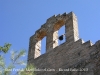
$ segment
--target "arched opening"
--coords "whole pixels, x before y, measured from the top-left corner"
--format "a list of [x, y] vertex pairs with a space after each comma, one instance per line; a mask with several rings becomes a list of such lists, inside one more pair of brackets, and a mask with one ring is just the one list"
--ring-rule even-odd
[[58, 31], [58, 45], [59, 45], [65, 42], [65, 25], [63, 25]]
[[[53, 41], [54, 41], [54, 44], [53, 45], [55, 47], [65, 42], [65, 22], [63, 20], [60, 20], [54, 25]], [[61, 39], [58, 38], [61, 37]], [[61, 36], [62, 36], [62, 37]]]
[[46, 36], [42, 39], [41, 44], [41, 51], [40, 49], [41, 55], [45, 53], [46, 53]]
[[41, 31], [37, 32], [36, 38], [37, 42], [35, 46], [35, 58], [39, 57], [40, 55], [45, 53], [46, 49], [46, 32], [44, 31], [39, 30]]

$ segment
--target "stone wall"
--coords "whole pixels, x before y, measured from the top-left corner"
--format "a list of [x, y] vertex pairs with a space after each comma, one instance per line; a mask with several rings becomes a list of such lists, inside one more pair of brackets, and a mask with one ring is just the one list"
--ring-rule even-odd
[[[36, 75], [98, 75], [100, 74], [99, 69], [100, 71], [100, 41], [98, 41], [94, 44], [93, 45], [91, 41], [84, 42], [82, 39], [79, 39], [78, 29], [77, 18], [73, 12], [71, 12], [67, 14], [65, 12], [64, 14], [55, 16], [55, 15], [48, 19], [47, 20], [45, 24], [41, 26], [42, 27], [38, 30], [36, 32], [33, 36], [30, 37], [29, 50], [28, 59], [28, 63], [34, 64], [36, 68], [42, 70], [40, 71], [36, 71]], [[58, 40], [55, 41], [55, 39], [58, 39], [58, 31], [64, 24], [65, 26], [65, 32], [66, 42], [58, 46]], [[42, 55], [41, 54], [40, 52], [41, 48], [41, 41], [46, 35], [46, 53]]]

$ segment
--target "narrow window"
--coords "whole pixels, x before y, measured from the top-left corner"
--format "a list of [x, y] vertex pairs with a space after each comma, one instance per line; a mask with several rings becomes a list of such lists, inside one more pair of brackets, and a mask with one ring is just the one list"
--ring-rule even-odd
[[46, 35], [41, 41], [41, 55], [45, 53], [46, 53]]

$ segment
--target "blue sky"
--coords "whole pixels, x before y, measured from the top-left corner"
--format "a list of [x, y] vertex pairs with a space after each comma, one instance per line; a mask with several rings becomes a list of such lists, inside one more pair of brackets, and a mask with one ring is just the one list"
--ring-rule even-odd
[[[80, 38], [81, 38], [85, 41], [91, 40], [94, 43], [98, 40], [100, 39], [100, 0], [0, 0], [0, 46], [3, 46], [5, 42], [6, 43], [10, 43], [12, 44], [11, 51], [12, 49], [17, 50], [24, 49], [28, 50], [29, 44], [29, 40], [30, 36], [32, 36], [35, 32], [37, 30], [41, 27], [41, 25], [45, 23], [47, 19], [55, 14], [55, 15], [59, 14], [63, 14], [64, 12], [68, 13], [72, 11], [75, 13], [78, 19], [79, 32]], [[43, 47], [42, 52], [44, 52], [44, 48]], [[62, 29], [61, 34], [63, 31]], [[44, 43], [43, 45], [45, 45]]]

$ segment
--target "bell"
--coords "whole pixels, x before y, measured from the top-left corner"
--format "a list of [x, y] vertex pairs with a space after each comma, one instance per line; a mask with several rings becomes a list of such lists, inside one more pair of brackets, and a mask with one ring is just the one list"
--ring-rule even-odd
[[59, 38], [59, 40], [63, 40], [63, 36], [62, 34]]

